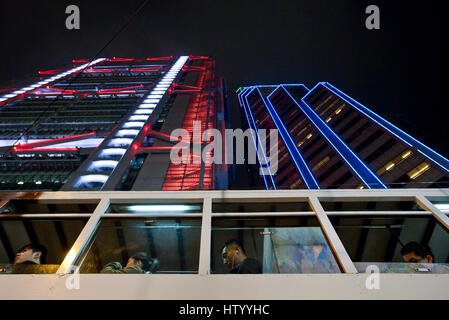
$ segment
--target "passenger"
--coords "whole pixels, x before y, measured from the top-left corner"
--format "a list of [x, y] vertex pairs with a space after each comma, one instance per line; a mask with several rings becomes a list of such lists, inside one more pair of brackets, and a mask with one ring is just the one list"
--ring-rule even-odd
[[401, 250], [401, 254], [405, 262], [416, 263], [434, 263], [434, 256], [430, 247], [420, 244], [416, 242], [410, 242], [405, 245]]
[[43, 246], [39, 244], [28, 244], [21, 248], [16, 255], [14, 260], [14, 264], [18, 265], [19, 264], [45, 264], [46, 255], [48, 250]]
[[151, 273], [150, 270], [151, 265], [150, 260], [144, 251], [136, 254], [129, 258], [125, 267], [124, 267], [118, 262], [111, 262], [106, 265], [101, 271], [101, 273], [118, 273], [122, 274], [135, 273]]
[[247, 257], [244, 249], [240, 241], [234, 239], [230, 239], [223, 244], [221, 252], [224, 264], [230, 269], [230, 273], [235, 274], [257, 274], [262, 273], [262, 267], [258, 260], [251, 258]]

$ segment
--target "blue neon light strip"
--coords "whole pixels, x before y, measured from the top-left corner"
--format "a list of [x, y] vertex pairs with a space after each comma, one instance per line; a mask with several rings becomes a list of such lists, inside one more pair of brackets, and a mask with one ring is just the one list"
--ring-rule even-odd
[[267, 109], [273, 121], [278, 129], [281, 136], [293, 160], [305, 183], [308, 189], [320, 189], [319, 185], [316, 180], [306, 163], [289, 133], [271, 103], [271, 101], [263, 97], [259, 90], [259, 94]]
[[[238, 95], [239, 101], [241, 101], [241, 105], [242, 105], [245, 112], [245, 116], [246, 116], [249, 128], [252, 129], [252, 125], [248, 115], [248, 113], [246, 109], [246, 106], [243, 101], [243, 97], [242, 96], [247, 93], [251, 89], [249, 88], [244, 88]], [[252, 131], [251, 130], [251, 135], [255, 146], [255, 150], [257, 150], [257, 141]], [[265, 175], [262, 175], [267, 191], [269, 188], [267, 180]], [[263, 171], [263, 169], [262, 165], [259, 158], [259, 165]]]
[[352, 151], [312, 109], [304, 100], [305, 97], [298, 103], [291, 95], [286, 88], [282, 87], [294, 102], [298, 105], [301, 110], [314, 125], [325, 139], [326, 139], [353, 171], [369, 189], [378, 187], [383, 188], [387, 188], [377, 176], [364, 164], [362, 160], [355, 155]]
[[303, 84], [281, 84], [277, 86], [277, 87], [273, 92], [268, 95], [267, 99], [270, 100], [270, 97], [281, 88], [281, 86], [285, 87], [286, 86], [299, 86], [304, 88], [309, 92], [305, 95], [308, 95], [310, 93], [310, 89], [306, 86]]
[[240, 106], [243, 106], [242, 95], [242, 94], [248, 90], [247, 86], [246, 88], [245, 86], [238, 94], [238, 99], [240, 103]]
[[330, 128], [313, 110], [304, 100], [305, 97], [298, 103], [291, 95], [286, 88], [282, 87], [283, 89], [298, 106], [301, 110], [320, 132], [325, 139], [327, 140], [346, 162], [354, 172], [368, 188], [387, 188], [375, 173], [371, 171], [368, 167]]
[[441, 167], [445, 170], [449, 172], [449, 160], [439, 154], [412, 137], [406, 133], [361, 104], [327, 82], [323, 82], [322, 85], [339, 97], [352, 105], [356, 109], [363, 114], [393, 134], [406, 144], [415, 148]]
[[[264, 163], [270, 174], [270, 178], [274, 189], [277, 189], [276, 186], [273, 176], [270, 169], [270, 165], [267, 159], [267, 156], [265, 151], [262, 147], [260, 136], [258, 134], [258, 128], [255, 122], [251, 108], [247, 98], [248, 98], [249, 94], [251, 94], [253, 90], [254, 91], [255, 87], [252, 87], [252, 88], [248, 93], [244, 95], [243, 100], [246, 101], [246, 105], [248, 109], [248, 112], [252, 120], [254, 127], [254, 129], [257, 135], [257, 141], [259, 142], [256, 148], [257, 152], [259, 148], [262, 148], [262, 154], [264, 159]], [[257, 154], [261, 167], [262, 167], [262, 163], [259, 157], [259, 153], [258, 151]]]
[[276, 92], [280, 89], [280, 85], [274, 90], [273, 91], [273, 92], [268, 95], [267, 99], [270, 100], [270, 97]]

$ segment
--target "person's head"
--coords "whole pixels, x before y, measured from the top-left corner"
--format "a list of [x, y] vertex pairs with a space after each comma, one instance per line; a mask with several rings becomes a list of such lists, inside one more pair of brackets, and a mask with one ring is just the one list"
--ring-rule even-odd
[[434, 258], [433, 254], [431, 250], [428, 246], [423, 245], [416, 242], [410, 242], [405, 245], [401, 250], [401, 254], [405, 262], [418, 263], [434, 263]]
[[224, 263], [228, 268], [232, 269], [235, 265], [237, 265], [246, 259], [246, 255], [245, 251], [241, 242], [235, 239], [231, 239], [226, 241], [223, 245], [221, 249], [221, 253], [223, 261], [223, 265]]
[[19, 250], [15, 257], [14, 264], [19, 264], [27, 262], [33, 262], [39, 264], [44, 264], [45, 262], [47, 251], [45, 247], [39, 244], [27, 244]]
[[128, 260], [126, 267], [137, 266], [138, 266], [145, 271], [149, 271], [151, 266], [149, 259], [146, 253], [142, 252], [138, 252], [140, 253], [135, 254], [131, 257]]

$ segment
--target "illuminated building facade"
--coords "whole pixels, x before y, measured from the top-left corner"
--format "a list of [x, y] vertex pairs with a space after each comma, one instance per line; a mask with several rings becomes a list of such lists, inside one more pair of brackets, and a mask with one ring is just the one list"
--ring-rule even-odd
[[[449, 161], [440, 155], [327, 82], [322, 82], [310, 90], [302, 84], [291, 84], [268, 86], [253, 86], [239, 89], [238, 98], [249, 127], [255, 130], [262, 129], [278, 129], [280, 135], [277, 173], [263, 177], [267, 189], [345, 189], [420, 188], [438, 188], [447, 187], [449, 180]], [[264, 150], [263, 154], [267, 159], [270, 153]], [[259, 161], [263, 168], [265, 162]]]
[[[208, 57], [198, 56], [163, 57], [142, 59], [122, 58], [101, 58], [90, 62], [86, 60], [74, 60], [71, 68], [55, 70], [39, 71], [39, 81], [21, 89], [2, 90], [0, 98], [0, 191], [53, 190], [210, 190], [218, 187], [227, 188], [227, 167], [194, 162], [176, 165], [170, 163], [170, 151], [175, 143], [169, 139], [171, 131], [180, 127], [192, 134], [192, 121], [201, 121], [203, 131], [209, 128], [225, 129], [225, 101], [224, 80], [215, 75], [215, 61]], [[197, 156], [191, 152], [189, 158]]]

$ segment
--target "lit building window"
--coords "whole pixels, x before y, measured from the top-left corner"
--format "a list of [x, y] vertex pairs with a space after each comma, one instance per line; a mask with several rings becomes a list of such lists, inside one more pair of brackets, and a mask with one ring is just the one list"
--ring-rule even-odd
[[390, 161], [377, 171], [377, 174], [380, 175], [384, 174], [386, 172], [390, 171], [397, 165], [409, 157], [412, 153], [412, 151], [410, 150], [406, 150], [399, 155], [394, 158], [394, 159]]
[[404, 160], [405, 159], [409, 157], [412, 153], [410, 150], [408, 150], [404, 152], [401, 156]]
[[415, 179], [421, 175], [430, 168], [430, 165], [428, 163], [424, 162], [423, 162], [415, 168], [408, 172], [407, 174], [412, 180]]
[[320, 104], [315, 108], [316, 111], [329, 101], [333, 96], [332, 94], [330, 95]]
[[[268, 116], [266, 116], [260, 123], [261, 126], [268, 118]], [[256, 120], [256, 122], [257, 122], [257, 121]]]
[[332, 103], [320, 113], [320, 116], [322, 116], [328, 111], [334, 107], [335, 105], [339, 100], [337, 99]]
[[330, 158], [330, 156], [327, 156], [324, 158], [315, 165], [312, 169], [313, 172], [317, 170], [321, 167], [328, 162], [329, 162]]
[[297, 147], [300, 147], [302, 144], [313, 136], [310, 132], [304, 139], [297, 144]]
[[298, 127], [304, 123], [305, 119], [302, 120], [295, 125], [292, 129], [291, 132], [294, 132]]
[[283, 161], [289, 154], [290, 153], [286, 153], [280, 158], [279, 163]]
[[294, 189], [295, 188], [302, 182], [301, 178], [298, 178], [294, 183], [290, 185], [290, 189]]
[[310, 127], [310, 125], [309, 125], [305, 127], [299, 131], [296, 135], [296, 137], [297, 137], [303, 133], [306, 129]]
[[[338, 115], [342, 110], [345, 106], [344, 102], [340, 107], [335, 110], [325, 121], [326, 123], [330, 122], [333, 118], [333, 116]], [[322, 115], [324, 113], [323, 111]], [[327, 111], [326, 109], [325, 111]]]
[[385, 166], [385, 170], [388, 171], [392, 169], [395, 165], [395, 163], [391, 162], [390, 162]]
[[335, 112], [335, 115], [338, 115], [342, 110], [345, 106], [345, 104], [344, 104], [338, 108]]

